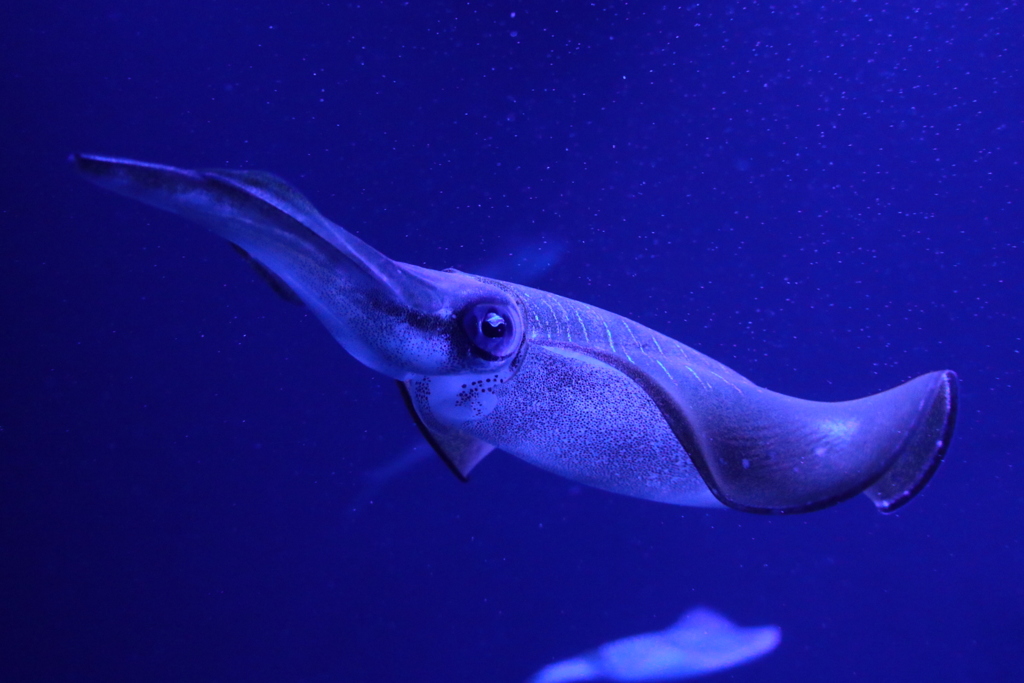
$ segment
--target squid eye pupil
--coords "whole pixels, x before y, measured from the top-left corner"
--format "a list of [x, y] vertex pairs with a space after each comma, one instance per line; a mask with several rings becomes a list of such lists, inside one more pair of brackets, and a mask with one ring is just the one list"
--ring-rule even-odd
[[481, 330], [485, 337], [495, 339], [505, 336], [508, 327], [504, 318], [497, 313], [492, 311], [487, 314], [481, 322]]
[[516, 310], [510, 305], [500, 302], [493, 303], [485, 301], [464, 309], [461, 314], [461, 326], [472, 353], [478, 357], [490, 362], [500, 361], [509, 357], [517, 351], [523, 336]]

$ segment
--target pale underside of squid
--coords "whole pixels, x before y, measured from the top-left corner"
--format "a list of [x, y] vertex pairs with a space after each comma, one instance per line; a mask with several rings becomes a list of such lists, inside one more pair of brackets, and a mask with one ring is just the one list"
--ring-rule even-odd
[[956, 414], [956, 375], [948, 370], [927, 373], [887, 391], [856, 400], [831, 403], [804, 400], [769, 391], [688, 346], [633, 321], [591, 305], [520, 285], [452, 270], [438, 271], [393, 261], [321, 215], [303, 195], [274, 175], [254, 171], [189, 170], [123, 159], [77, 155], [72, 160], [87, 178], [103, 187], [199, 222], [243, 250], [276, 286], [310, 308], [345, 349], [365, 365], [395, 379], [418, 426], [445, 463], [462, 479], [495, 448], [572, 480], [614, 492], [661, 502], [769, 513], [814, 511], [863, 492], [882, 511], [892, 511], [914, 496], [933, 474], [949, 444]]

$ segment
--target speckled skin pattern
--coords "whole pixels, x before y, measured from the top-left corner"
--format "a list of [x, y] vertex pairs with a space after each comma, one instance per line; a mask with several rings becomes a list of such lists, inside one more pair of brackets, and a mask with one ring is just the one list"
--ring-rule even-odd
[[[651, 398], [635, 381], [603, 362], [551, 343], [581, 343], [593, 348], [636, 357], [667, 353], [705, 361], [731, 376], [736, 373], [673, 340], [626, 319], [582, 303], [526, 287], [488, 280], [514, 295], [523, 306], [527, 337], [519, 354], [505, 370], [486, 376], [465, 376], [457, 379], [420, 377], [411, 382], [411, 395], [422, 418], [432, 429], [463, 431], [541, 468], [591, 486], [648, 500], [695, 506], [720, 507]], [[435, 408], [444, 398], [438, 394], [450, 387], [456, 392], [455, 404], [463, 409], [454, 423], [442, 418], [452, 412]]]

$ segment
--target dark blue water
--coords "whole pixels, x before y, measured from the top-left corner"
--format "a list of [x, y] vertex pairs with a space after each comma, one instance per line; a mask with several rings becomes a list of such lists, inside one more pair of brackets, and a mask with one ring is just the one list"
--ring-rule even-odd
[[[0, 222], [0, 681], [516, 682], [547, 663], [624, 635], [663, 627], [692, 604], [709, 604], [743, 624], [780, 624], [784, 642], [774, 654], [708, 681], [1015, 681], [1024, 667], [1024, 467], [1022, 463], [1024, 244], [1024, 11], [1018, 3], [656, 3], [320, 3], [99, 1], [12, 3], [0, 10], [2, 131]], [[960, 422], [946, 462], [921, 496], [894, 516], [880, 516], [863, 497], [811, 515], [779, 518], [672, 507], [581, 488], [499, 453], [488, 458], [465, 485], [432, 460], [392, 481], [353, 514], [364, 473], [394, 458], [417, 436], [391, 381], [358, 365], [304, 309], [282, 302], [228, 246], [196, 226], [95, 189], [77, 178], [64, 159], [75, 150], [188, 166], [270, 169], [298, 185], [324, 213], [397, 259], [437, 268], [501, 260], [512, 237], [566, 243], [561, 262], [535, 285], [613, 310], [674, 336], [777, 391], [827, 401], [880, 391], [925, 371], [952, 367], [962, 377]]]

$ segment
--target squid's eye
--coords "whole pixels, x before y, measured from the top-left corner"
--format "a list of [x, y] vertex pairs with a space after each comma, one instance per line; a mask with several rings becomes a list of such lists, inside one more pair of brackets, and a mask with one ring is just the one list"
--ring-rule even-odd
[[514, 312], [505, 304], [478, 304], [466, 310], [462, 317], [462, 326], [475, 352], [486, 360], [498, 360], [508, 357], [517, 350], [520, 336]]

